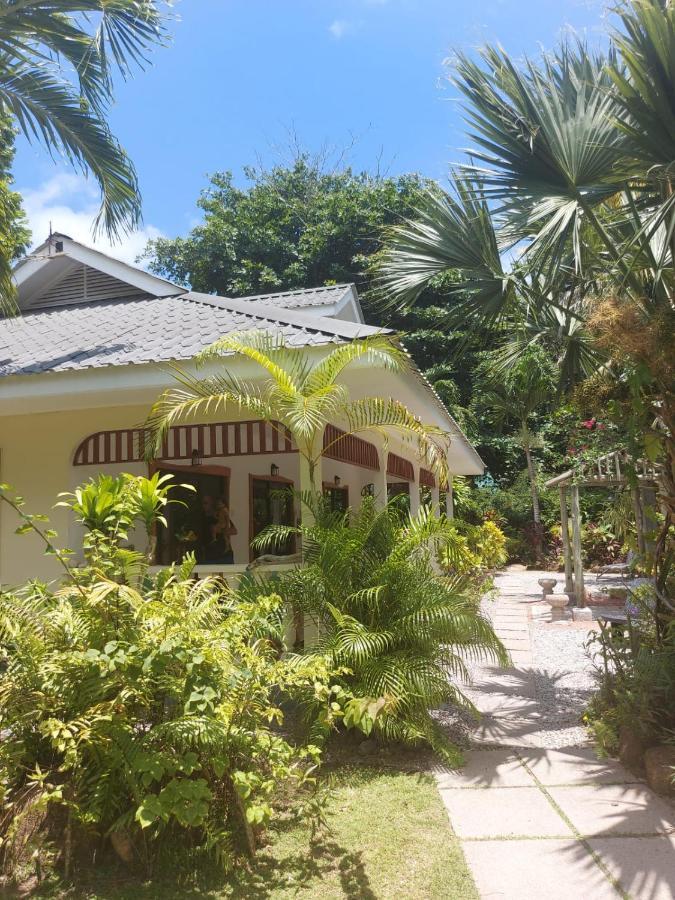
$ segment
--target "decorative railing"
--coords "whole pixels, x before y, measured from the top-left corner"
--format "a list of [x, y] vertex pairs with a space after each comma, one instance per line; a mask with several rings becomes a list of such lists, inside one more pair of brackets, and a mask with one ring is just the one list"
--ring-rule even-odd
[[419, 481], [420, 485], [425, 487], [432, 488], [436, 488], [436, 479], [433, 473], [429, 470], [424, 468], [420, 468], [419, 473]]
[[364, 439], [348, 434], [335, 426], [330, 424], [325, 427], [323, 442], [323, 456], [329, 458], [376, 471], [380, 470], [379, 458], [377, 447]]

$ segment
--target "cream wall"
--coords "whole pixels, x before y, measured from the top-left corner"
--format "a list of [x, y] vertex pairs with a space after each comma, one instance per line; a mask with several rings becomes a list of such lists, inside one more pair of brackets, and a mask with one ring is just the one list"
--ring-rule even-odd
[[[60, 492], [70, 490], [89, 476], [91, 467], [73, 467], [72, 462], [75, 450], [82, 439], [94, 431], [130, 427], [142, 422], [147, 412], [147, 407], [114, 407], [101, 409], [0, 417], [1, 479], [24, 497], [26, 512], [46, 514], [50, 516], [52, 526], [59, 534], [58, 546], [66, 546], [77, 539], [77, 531], [70, 528], [70, 517], [66, 509], [53, 509]], [[44, 545], [34, 534], [18, 535], [13, 533], [19, 522], [14, 512], [3, 503], [0, 512], [0, 583], [9, 585], [28, 578], [52, 579], [61, 571], [55, 558], [44, 555]], [[122, 468], [128, 471], [148, 471], [144, 466], [131, 464]]]

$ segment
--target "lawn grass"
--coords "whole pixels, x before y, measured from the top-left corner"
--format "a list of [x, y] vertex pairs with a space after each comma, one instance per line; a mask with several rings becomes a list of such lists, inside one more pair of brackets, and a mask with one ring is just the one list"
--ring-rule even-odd
[[472, 900], [478, 896], [459, 844], [450, 827], [448, 818], [432, 777], [425, 773], [409, 773], [382, 767], [362, 765], [344, 765], [332, 770], [328, 814], [330, 831], [311, 844], [308, 824], [286, 823], [272, 829], [249, 869], [241, 865], [228, 878], [207, 884], [175, 886], [164, 883], [143, 884], [106, 878], [106, 884], [89, 882], [88, 888], [61, 892], [53, 888], [44, 892], [50, 896], [155, 900], [159, 898], [266, 898], [277, 900], [300, 897], [309, 900], [376, 900], [437, 900]]

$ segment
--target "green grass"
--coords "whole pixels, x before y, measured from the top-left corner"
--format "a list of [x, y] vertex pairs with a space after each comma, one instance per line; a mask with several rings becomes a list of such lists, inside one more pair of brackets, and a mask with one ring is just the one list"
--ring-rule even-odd
[[399, 900], [471, 900], [478, 897], [458, 841], [452, 831], [432, 777], [422, 773], [408, 773], [382, 768], [346, 765], [333, 771], [328, 812], [330, 831], [311, 845], [309, 829], [305, 824], [285, 824], [271, 830], [249, 869], [241, 866], [226, 879], [199, 886], [132, 883], [106, 878], [106, 885], [90, 883], [86, 890], [46, 891], [51, 896], [150, 900], [156, 898], [252, 898], [326, 900], [369, 900], [395, 898]]

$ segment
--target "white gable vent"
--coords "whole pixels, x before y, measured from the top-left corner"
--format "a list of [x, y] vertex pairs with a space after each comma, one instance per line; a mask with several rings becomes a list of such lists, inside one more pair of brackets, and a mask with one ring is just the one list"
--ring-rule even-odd
[[149, 296], [134, 286], [86, 265], [79, 265], [59, 280], [53, 283], [45, 290], [33, 298], [29, 304], [29, 308], [43, 308], [112, 299]]

